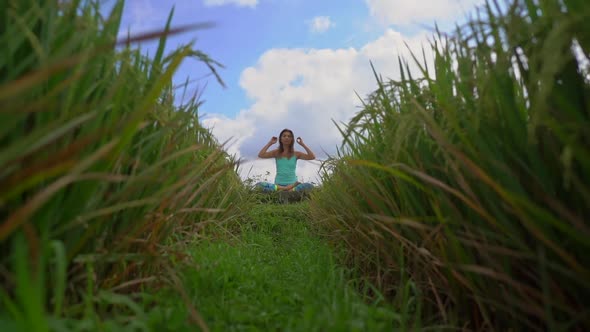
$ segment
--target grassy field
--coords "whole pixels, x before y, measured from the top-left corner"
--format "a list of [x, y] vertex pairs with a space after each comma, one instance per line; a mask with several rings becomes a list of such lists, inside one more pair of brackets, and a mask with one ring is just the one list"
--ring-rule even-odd
[[[234, 163], [211, 134], [199, 125], [197, 96], [188, 96], [178, 104], [177, 93], [183, 91], [172, 86], [172, 77], [181, 62], [193, 58], [215, 69], [217, 64], [189, 45], [164, 53], [167, 37], [184, 29], [170, 29], [170, 20], [162, 32], [117, 42], [123, 2], [119, 1], [108, 17], [102, 17], [96, 1], [33, 1], [0, 1], [0, 4], [0, 136], [0, 322], [24, 331], [45, 331], [69, 327], [70, 322], [84, 330], [93, 330], [110, 319], [117, 324], [128, 324], [137, 315], [135, 301], [153, 290], [174, 285], [174, 268], [184, 255], [178, 246], [186, 236], [205, 231], [211, 223], [219, 224], [237, 217], [243, 191]], [[148, 59], [133, 42], [151, 38], [159, 39], [158, 52]]]
[[[590, 246], [590, 91], [590, 9], [585, 0], [518, 0], [499, 5], [492, 1], [476, 16], [451, 34], [437, 33], [432, 40], [434, 68], [421, 58], [400, 59], [401, 79], [393, 81], [376, 80], [377, 90], [363, 101], [363, 109], [342, 129], [343, 143], [339, 153], [326, 163], [321, 187], [305, 203], [276, 205], [276, 197], [252, 197], [236, 172], [237, 163], [199, 122], [199, 99], [172, 85], [172, 77], [182, 61], [200, 61], [215, 73], [219, 64], [189, 43], [167, 53], [165, 45], [169, 35], [208, 26], [171, 27], [172, 14], [161, 32], [117, 40], [123, 4], [120, 0], [107, 17], [101, 17], [98, 1], [0, 0], [0, 165], [0, 331], [319, 330], [411, 330], [590, 331], [590, 262], [586, 253]], [[158, 51], [149, 58], [135, 44], [146, 39], [159, 39]], [[407, 61], [415, 61], [422, 69], [411, 73]]]
[[[402, 308], [406, 303], [406, 285], [410, 284], [420, 306], [422, 326], [442, 323], [469, 330], [520, 330], [584, 331], [590, 329], [590, 260], [586, 253], [590, 245], [590, 81], [588, 62], [590, 47], [590, 7], [582, 1], [512, 1], [500, 7], [492, 0], [478, 15], [449, 35], [438, 33], [430, 45], [435, 55], [433, 68], [418, 55], [413, 59], [400, 59], [401, 80], [378, 82], [379, 88], [365, 100], [364, 108], [348, 125], [341, 128], [344, 140], [340, 153], [326, 164], [322, 191], [312, 200], [313, 219], [325, 225], [339, 243], [346, 243], [351, 254], [350, 263], [359, 265], [365, 273], [396, 306]], [[409, 71], [408, 61], [415, 61], [421, 69], [417, 72]]]
[[[253, 206], [234, 237], [201, 241], [189, 252], [192, 262], [183, 272], [184, 288], [188, 291], [187, 295], [211, 331], [391, 331], [394, 326], [399, 326], [399, 315], [382, 300], [370, 301], [363, 297], [353, 272], [342, 268], [338, 264], [338, 256], [314, 231], [307, 214], [307, 202], [287, 205], [273, 204], [257, 204]], [[186, 308], [183, 303], [178, 303], [172, 310], [178, 318], [173, 324], [167, 318], [164, 324], [156, 327], [156, 331], [193, 331], [193, 327], [187, 325], [184, 315]]]

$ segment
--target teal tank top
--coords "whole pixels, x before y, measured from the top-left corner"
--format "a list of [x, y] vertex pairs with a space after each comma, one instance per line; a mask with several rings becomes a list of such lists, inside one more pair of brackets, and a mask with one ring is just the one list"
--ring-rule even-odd
[[289, 185], [297, 182], [296, 171], [297, 156], [293, 156], [290, 158], [275, 158], [276, 162], [276, 171], [275, 184], [285, 185]]

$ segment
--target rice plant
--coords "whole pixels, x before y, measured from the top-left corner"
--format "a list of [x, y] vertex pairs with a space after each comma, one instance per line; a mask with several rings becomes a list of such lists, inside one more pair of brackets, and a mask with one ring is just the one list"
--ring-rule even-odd
[[[98, 1], [0, 0], [0, 119], [0, 310], [0, 325], [29, 332], [65, 329], [112, 329], [103, 323], [111, 318], [117, 326], [133, 326], [131, 317], [139, 316], [141, 291], [175, 283], [174, 266], [182, 261], [183, 254], [169, 245], [172, 239], [201, 232], [207, 225], [220, 223], [239, 214], [240, 181], [235, 171], [235, 164], [210, 133], [199, 125], [197, 97], [190, 98], [181, 103], [175, 102], [177, 89], [172, 83], [172, 77], [182, 61], [192, 58], [202, 61], [214, 71], [219, 65], [189, 44], [165, 53], [166, 38], [171, 34], [206, 26], [171, 28], [172, 11], [162, 31], [117, 40], [124, 2], [118, 0], [109, 16], [103, 18]], [[135, 42], [159, 38], [158, 50], [151, 58], [145, 55]]]
[[[385, 81], [376, 76], [379, 88], [364, 100], [363, 109], [342, 129], [343, 146], [330, 162], [331, 172], [324, 172], [323, 187], [312, 199], [313, 216], [330, 230], [335, 239], [347, 243], [351, 262], [358, 265], [410, 318], [408, 327], [458, 328], [472, 330], [588, 330], [590, 326], [590, 260], [586, 254], [590, 244], [590, 229], [587, 219], [590, 214], [590, 84], [588, 66], [590, 47], [590, 7], [584, 1], [516, 0], [501, 4], [489, 1], [466, 23], [449, 35], [437, 31], [429, 46], [435, 54], [434, 67], [417, 54], [411, 59], [400, 59], [401, 79]], [[407, 61], [413, 61], [420, 66], [420, 72], [411, 72]]]

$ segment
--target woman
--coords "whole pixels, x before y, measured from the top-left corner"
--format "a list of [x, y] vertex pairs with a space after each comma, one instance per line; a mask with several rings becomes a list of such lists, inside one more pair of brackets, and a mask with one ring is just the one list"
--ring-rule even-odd
[[[274, 158], [276, 163], [276, 175], [274, 183], [261, 182], [256, 185], [264, 191], [290, 191], [288, 190], [299, 191], [309, 190], [314, 186], [309, 183], [301, 183], [297, 181], [296, 172], [296, 164], [298, 159], [311, 160], [315, 160], [315, 154], [306, 146], [301, 137], [297, 137], [296, 142], [305, 149], [306, 152], [294, 151], [294, 136], [292, 131], [288, 129], [283, 129], [278, 138], [273, 136], [270, 140], [260, 151], [258, 155], [259, 158]], [[267, 150], [278, 141], [279, 147], [271, 151]]]

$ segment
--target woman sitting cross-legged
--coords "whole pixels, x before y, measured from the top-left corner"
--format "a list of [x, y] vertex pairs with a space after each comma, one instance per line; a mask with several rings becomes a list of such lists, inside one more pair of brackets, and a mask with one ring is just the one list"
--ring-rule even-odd
[[[297, 181], [296, 170], [297, 160], [301, 159], [306, 160], [315, 160], [315, 155], [299, 136], [296, 140], [305, 150], [305, 152], [295, 151], [294, 146], [294, 136], [292, 131], [288, 129], [283, 129], [278, 138], [273, 136], [270, 140], [259, 152], [258, 157], [263, 158], [274, 158], [276, 163], [276, 175], [274, 183], [264, 182], [257, 183], [257, 187], [266, 192], [277, 191], [307, 191], [312, 189], [313, 185], [309, 183], [301, 183]], [[276, 149], [269, 151], [267, 150], [278, 141], [280, 146]]]

